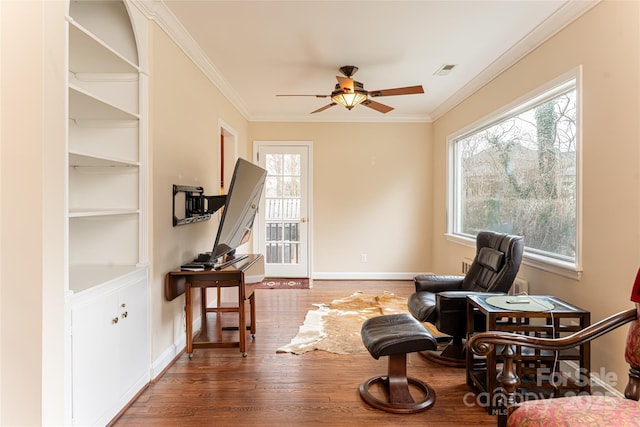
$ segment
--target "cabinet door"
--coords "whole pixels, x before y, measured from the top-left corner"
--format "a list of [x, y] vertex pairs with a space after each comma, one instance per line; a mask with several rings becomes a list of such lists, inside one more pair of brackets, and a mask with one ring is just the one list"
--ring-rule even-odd
[[74, 425], [95, 425], [114, 405], [117, 399], [119, 386], [118, 381], [119, 376], [117, 364], [118, 332], [119, 320], [117, 310], [118, 297], [116, 293], [112, 292], [104, 295], [99, 298], [73, 306], [71, 315], [72, 329], [72, 385], [73, 389], [72, 414]]
[[120, 331], [118, 338], [120, 393], [127, 402], [135, 395], [142, 385], [147, 383], [149, 379], [150, 354], [148, 328], [148, 296], [146, 279], [143, 279], [121, 290], [119, 294], [119, 303], [118, 308], [120, 320], [118, 326]]

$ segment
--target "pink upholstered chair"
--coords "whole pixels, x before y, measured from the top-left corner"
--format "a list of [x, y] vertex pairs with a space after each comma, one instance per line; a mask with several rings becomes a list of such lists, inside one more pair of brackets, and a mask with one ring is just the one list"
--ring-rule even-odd
[[[540, 338], [504, 332], [486, 332], [477, 334], [469, 340], [468, 345], [471, 351], [484, 356], [497, 345], [504, 345], [502, 356], [504, 360], [502, 371], [497, 377], [504, 392], [503, 404], [505, 408], [499, 412], [498, 425], [511, 427], [520, 426], [532, 427], [537, 426], [578, 426], [582, 427], [593, 426], [640, 426], [640, 403], [637, 402], [640, 396], [640, 322], [638, 321], [640, 313], [640, 269], [634, 284], [631, 300], [636, 303], [636, 307], [620, 312], [569, 336], [555, 339]], [[628, 383], [624, 394], [626, 399], [609, 396], [583, 395], [542, 400], [531, 400], [524, 402], [517, 402], [516, 391], [520, 383], [513, 358], [515, 354], [514, 346], [522, 346], [535, 349], [556, 351], [569, 349], [599, 337], [629, 322], [630, 324], [625, 352], [625, 359], [630, 366]]]

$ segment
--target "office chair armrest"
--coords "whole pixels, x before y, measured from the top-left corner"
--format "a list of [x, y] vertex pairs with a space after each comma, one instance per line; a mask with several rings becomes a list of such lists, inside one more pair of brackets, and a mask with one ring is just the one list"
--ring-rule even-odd
[[460, 289], [462, 285], [464, 276], [443, 275], [428, 274], [416, 276], [414, 280], [415, 284], [416, 292], [427, 291], [427, 292], [438, 293], [444, 291], [454, 291]]
[[463, 304], [466, 303], [466, 296], [473, 296], [477, 295], [482, 296], [502, 296], [507, 295], [503, 292], [487, 292], [479, 291], [457, 290], [450, 291], [444, 291], [439, 293], [437, 297], [448, 300], [457, 301], [461, 300]]
[[466, 297], [475, 295], [486, 296], [490, 296], [497, 295], [495, 296], [505, 295], [505, 293], [497, 292], [491, 292], [469, 291], [461, 290], [459, 291], [449, 291], [441, 292], [436, 295], [436, 310], [440, 312], [450, 312], [452, 311], [464, 313], [466, 312]]
[[466, 312], [466, 297], [472, 295], [504, 295], [504, 293], [493, 293], [470, 291], [461, 290], [459, 291], [447, 291], [441, 292], [436, 295], [436, 310], [441, 313], [454, 311], [459, 312]]

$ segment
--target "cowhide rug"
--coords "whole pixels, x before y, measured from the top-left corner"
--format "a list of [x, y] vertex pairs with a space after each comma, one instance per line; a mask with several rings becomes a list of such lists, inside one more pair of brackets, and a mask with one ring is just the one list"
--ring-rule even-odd
[[338, 354], [354, 354], [368, 352], [362, 343], [360, 331], [362, 324], [366, 319], [382, 315], [408, 312], [406, 297], [401, 298], [392, 293], [386, 292], [382, 296], [368, 295], [361, 292], [357, 292], [349, 297], [335, 300], [327, 304], [313, 304], [319, 308], [308, 312], [302, 326], [300, 326], [298, 334], [286, 345], [277, 349], [277, 353], [288, 353], [301, 354], [314, 350], [321, 350]]

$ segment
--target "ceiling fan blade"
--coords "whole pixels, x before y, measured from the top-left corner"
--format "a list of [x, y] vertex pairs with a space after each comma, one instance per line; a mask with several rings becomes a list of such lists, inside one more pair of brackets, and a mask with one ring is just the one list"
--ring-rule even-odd
[[310, 114], [312, 114], [316, 113], [321, 112], [333, 106], [337, 105], [338, 104], [331, 102], [333, 103], [331, 103], [320, 108], [311, 112]]
[[369, 95], [372, 97], [389, 96], [403, 95], [412, 94], [420, 94], [424, 93], [424, 88], [420, 85], [415, 86], [406, 87], [398, 88], [381, 90], [369, 91]]
[[354, 80], [351, 78], [346, 77], [336, 76], [336, 78], [338, 81], [341, 88], [342, 89], [349, 92], [353, 92], [354, 90]]
[[366, 106], [379, 112], [384, 114], [389, 112], [393, 110], [394, 108], [377, 102], [369, 99], [368, 99], [363, 102], [362, 101], [362, 105]]
[[280, 97], [308, 97], [310, 96], [318, 98], [326, 98], [330, 96], [331, 95], [305, 94], [278, 94], [275, 96]]

